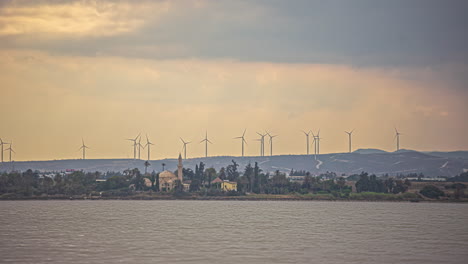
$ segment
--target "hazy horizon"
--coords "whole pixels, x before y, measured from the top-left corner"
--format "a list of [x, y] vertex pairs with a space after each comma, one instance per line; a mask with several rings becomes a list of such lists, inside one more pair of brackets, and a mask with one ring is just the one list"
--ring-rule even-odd
[[[465, 118], [468, 111], [468, 39], [466, 34], [468, 2], [455, 0], [443, 1], [296, 1], [292, 3], [280, 1], [80, 1], [26, 0], [22, 1], [1, 1], [0, 7], [0, 77], [2, 102], [0, 139], [13, 143], [14, 161], [68, 159], [79, 159], [82, 137], [89, 148], [86, 157], [90, 159], [115, 158], [133, 158], [132, 142], [124, 140], [142, 134], [144, 143], [146, 133], [153, 144], [151, 154], [152, 160], [176, 157], [183, 150], [179, 137], [192, 142], [188, 147], [187, 157], [204, 157], [204, 144], [200, 144], [207, 129], [209, 139], [215, 144], [209, 145], [209, 156], [241, 156], [241, 144], [237, 138], [247, 128], [245, 156], [257, 156], [259, 152], [256, 132], [268, 131], [279, 136], [274, 139], [274, 155], [305, 154], [305, 137], [301, 130], [321, 131], [320, 153], [348, 152], [348, 136], [343, 132], [354, 129], [352, 149], [373, 148], [389, 151], [396, 151], [395, 126], [401, 133], [400, 148], [422, 151], [451, 151], [468, 150], [468, 123]], [[265, 154], [269, 155], [269, 145], [266, 139]], [[4, 152], [4, 160], [8, 161], [8, 152]]]

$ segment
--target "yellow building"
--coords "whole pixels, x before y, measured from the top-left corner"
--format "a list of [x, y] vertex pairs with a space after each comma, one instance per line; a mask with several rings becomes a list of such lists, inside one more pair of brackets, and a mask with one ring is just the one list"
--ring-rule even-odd
[[237, 182], [225, 181], [222, 180], [218, 177], [210, 183], [214, 184], [212, 185], [218, 186], [221, 190], [226, 191], [233, 191], [231, 190], [237, 191]]
[[224, 182], [221, 182], [221, 189], [225, 191], [237, 191], [237, 182], [226, 181], [222, 181]]

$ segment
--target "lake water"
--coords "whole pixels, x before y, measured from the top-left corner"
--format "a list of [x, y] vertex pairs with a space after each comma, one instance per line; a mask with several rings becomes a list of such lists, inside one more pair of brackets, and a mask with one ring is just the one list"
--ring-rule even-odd
[[257, 263], [468, 263], [468, 204], [364, 202], [269, 201], [0, 201], [0, 263]]

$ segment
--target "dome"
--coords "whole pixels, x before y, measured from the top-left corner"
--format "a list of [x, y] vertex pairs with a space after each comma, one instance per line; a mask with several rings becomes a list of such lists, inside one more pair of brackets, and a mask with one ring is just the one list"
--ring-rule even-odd
[[177, 178], [177, 177], [173, 172], [166, 170], [164, 171], [159, 174], [159, 178], [162, 179], [166, 179]]

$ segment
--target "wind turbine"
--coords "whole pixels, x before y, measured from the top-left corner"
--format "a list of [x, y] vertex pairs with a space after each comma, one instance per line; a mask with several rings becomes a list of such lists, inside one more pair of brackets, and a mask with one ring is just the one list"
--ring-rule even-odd
[[87, 147], [89, 150], [89, 147], [85, 145], [83, 138], [82, 141], [82, 146], [78, 149], [83, 151], [83, 161], [85, 158], [85, 151]]
[[138, 148], [138, 158], [140, 161], [141, 157], [141, 149], [142, 147], [145, 148], [141, 143], [141, 138], [140, 136], [138, 143], [137, 142]]
[[154, 144], [150, 142], [147, 135], [146, 134], [146, 139], [147, 141], [144, 147], [144, 148], [147, 147], [148, 147], [147, 159], [149, 162], [150, 158], [150, 146], [153, 145], [154, 145]]
[[399, 138], [400, 140], [400, 135], [402, 135], [402, 133], [399, 133], [397, 129], [396, 128], [395, 126], [395, 131], [396, 135], [395, 133], [395, 138], [397, 141], [397, 152], [400, 148], [399, 143], [400, 145], [400, 141]]
[[347, 134], [348, 134], [349, 138], [349, 153], [351, 153], [351, 148], [352, 138], [352, 134], [354, 130], [354, 129], [349, 132], [347, 131], [343, 131]]
[[181, 138], [180, 138], [183, 144], [184, 158], [185, 160], [186, 158], [187, 144], [192, 143], [190, 142], [186, 142]]
[[261, 137], [260, 139], [256, 139], [253, 141], [259, 141], [260, 143], [260, 156], [263, 156], [263, 151], [262, 153], [263, 149], [263, 143]]
[[264, 140], [264, 139], [267, 134], [262, 134], [258, 132], [255, 132], [261, 137], [259, 141], [261, 141], [261, 156], [264, 156], [265, 150], [264, 145], [265, 147]]
[[314, 147], [314, 151], [315, 159], [317, 159], [317, 154], [319, 154], [319, 143], [320, 139], [321, 139], [319, 135], [320, 134], [320, 130], [319, 128], [317, 135], [316, 135], [312, 132], [311, 132], [313, 136], [314, 140], [313, 141]]
[[242, 157], [244, 157], [244, 143], [247, 144], [246, 140], [245, 142], [245, 136], [244, 138], [246, 131], [246, 129], [245, 129], [242, 135], [243, 136], [233, 138], [236, 139], [241, 139], [242, 149]]
[[1, 161], [3, 164], [4, 160], [4, 145], [7, 145], [11, 143], [4, 142], [0, 137], [1, 154]]
[[138, 145], [137, 142], [138, 138], [140, 137], [141, 133], [139, 133], [137, 137], [133, 139], [126, 139], [133, 142], [134, 154], [134, 159], [136, 159], [136, 146]]
[[[9, 151], [9, 161], [11, 164], [12, 160], [12, 154], [11, 154], [12, 152], [16, 154], [17, 153], [13, 150], [12, 146], [12, 142], [10, 143], [3, 143], [5, 144], [9, 144], [9, 148], [5, 149], [8, 151]], [[3, 145], [2, 146], [3, 148]]]
[[269, 135], [270, 141], [270, 156], [272, 156], [273, 150], [273, 138], [279, 135], [272, 135], [268, 133], [270, 132], [267, 132], [268, 137]]
[[320, 129], [319, 129], [316, 137], [317, 141], [317, 154], [320, 155], [320, 139], [323, 139], [321, 138], [320, 137]]
[[307, 155], [309, 155], [309, 138], [311, 131], [310, 131], [306, 133], [305, 131], [301, 131], [305, 134], [306, 138], [307, 150]]
[[208, 139], [207, 135], [207, 131], [206, 130], [205, 138], [201, 141], [200, 142], [200, 143], [205, 142], [205, 157], [208, 157], [208, 141], [210, 144], [214, 144]]

